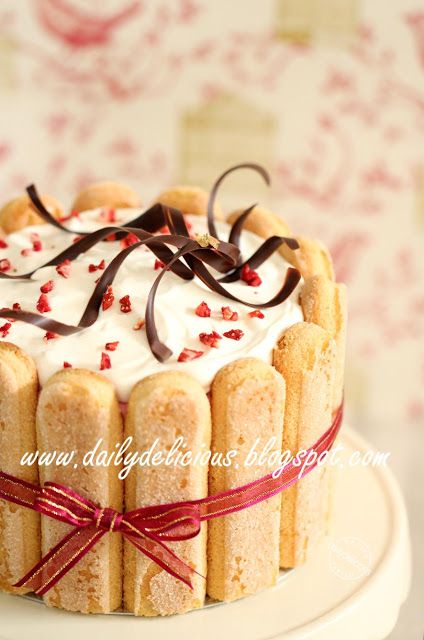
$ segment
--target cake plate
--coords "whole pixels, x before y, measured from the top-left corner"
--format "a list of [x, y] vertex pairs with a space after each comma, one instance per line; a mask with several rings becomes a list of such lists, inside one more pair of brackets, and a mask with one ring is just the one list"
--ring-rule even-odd
[[411, 562], [408, 524], [404, 502], [396, 481], [389, 468], [381, 466], [348, 466], [348, 459], [354, 451], [366, 452], [372, 448], [356, 433], [344, 426], [342, 441], [344, 448], [334, 496], [334, 522], [331, 534], [308, 563], [285, 576], [275, 587], [259, 594], [233, 603], [207, 607], [184, 615], [165, 618], [137, 618], [126, 615], [81, 615], [48, 608], [41, 603], [17, 596], [0, 594], [0, 640], [52, 640], [58, 637], [62, 640], [88, 640], [95, 635], [107, 640], [123, 637], [127, 640], [144, 639], [192, 639], [213, 640], [240, 637], [244, 640], [341, 640], [384, 640], [395, 626], [400, 607], [409, 591]]

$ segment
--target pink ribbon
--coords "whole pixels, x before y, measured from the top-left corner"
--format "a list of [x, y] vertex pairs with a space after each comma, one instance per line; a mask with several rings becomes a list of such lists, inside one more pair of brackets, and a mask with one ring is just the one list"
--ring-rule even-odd
[[[0, 471], [0, 498], [36, 511], [41, 514], [74, 526], [72, 530], [53, 548], [21, 579], [13, 586], [29, 588], [38, 595], [43, 595], [48, 591], [97, 544], [107, 532], [119, 532], [142, 553], [158, 564], [161, 568], [191, 587], [191, 578], [196, 571], [179, 558], [165, 543], [190, 539], [198, 535], [202, 521], [227, 515], [252, 506], [282, 492], [299, 480], [299, 468], [292, 460], [277, 478], [271, 473], [246, 485], [198, 500], [144, 507], [123, 514], [111, 508], [101, 508], [69, 488], [49, 481], [41, 488]], [[312, 451], [316, 453], [315, 459], [304, 471], [302, 477], [311, 472], [324, 452], [330, 450], [340, 429], [343, 415], [343, 404], [334, 415], [332, 425], [315, 444], [304, 453], [305, 460]]]

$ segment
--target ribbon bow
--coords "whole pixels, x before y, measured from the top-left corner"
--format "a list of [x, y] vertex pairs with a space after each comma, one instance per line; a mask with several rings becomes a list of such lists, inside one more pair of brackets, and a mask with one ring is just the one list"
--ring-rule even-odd
[[[53, 548], [21, 579], [13, 586], [29, 588], [39, 595], [45, 594], [108, 532], [119, 532], [141, 552], [170, 574], [191, 587], [191, 578], [196, 571], [177, 556], [164, 542], [181, 541], [196, 537], [200, 531], [201, 522], [245, 509], [280, 493], [299, 480], [299, 467], [292, 460], [277, 477], [271, 473], [245, 485], [198, 500], [143, 507], [122, 514], [112, 508], [98, 506], [68, 487], [48, 481], [42, 488], [0, 471], [0, 498], [36, 511], [41, 514], [74, 526], [72, 530]], [[311, 452], [317, 453], [314, 462], [305, 469], [302, 477], [306, 475], [317, 465], [320, 455], [331, 448], [342, 424], [343, 408], [342, 404], [335, 414], [331, 425], [313, 446], [305, 451], [305, 457]]]

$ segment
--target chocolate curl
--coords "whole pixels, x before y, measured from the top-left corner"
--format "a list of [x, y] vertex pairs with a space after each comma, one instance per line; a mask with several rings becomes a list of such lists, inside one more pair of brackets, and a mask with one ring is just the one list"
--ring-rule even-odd
[[211, 190], [207, 210], [207, 217], [209, 234], [217, 238], [218, 236], [214, 220], [214, 207], [217, 193], [222, 182], [232, 172], [245, 168], [254, 170], [261, 175], [267, 185], [270, 186], [270, 177], [267, 171], [260, 165], [253, 163], [241, 163], [227, 169], [216, 181]]

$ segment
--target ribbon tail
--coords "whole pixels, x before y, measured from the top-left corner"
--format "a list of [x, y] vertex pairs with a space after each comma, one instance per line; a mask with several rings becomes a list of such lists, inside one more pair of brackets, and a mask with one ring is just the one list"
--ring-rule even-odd
[[170, 548], [160, 541], [145, 537], [134, 536], [125, 532], [124, 536], [130, 542], [142, 553], [153, 561], [168, 573], [186, 584], [191, 589], [193, 589], [191, 578], [195, 574], [200, 575], [197, 571], [180, 559]]
[[103, 536], [107, 531], [97, 529], [93, 524], [82, 528], [76, 527], [54, 547], [21, 579], [13, 587], [26, 587], [41, 596], [48, 592], [72, 567], [76, 565]]

